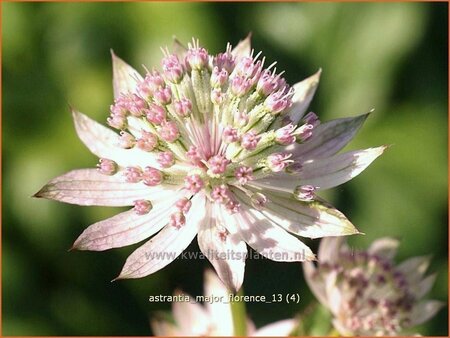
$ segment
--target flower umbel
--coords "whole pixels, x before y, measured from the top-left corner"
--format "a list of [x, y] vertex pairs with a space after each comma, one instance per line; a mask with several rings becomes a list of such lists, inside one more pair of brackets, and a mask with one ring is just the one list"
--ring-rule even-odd
[[164, 51], [161, 70], [147, 71], [144, 77], [113, 53], [113, 80], [115, 100], [108, 123], [116, 132], [99, 124], [77, 111], [72, 111], [76, 130], [83, 143], [100, 159], [99, 168], [75, 170], [52, 180], [34, 196], [82, 205], [131, 206], [135, 208], [108, 219], [94, 224], [87, 228], [74, 243], [75, 249], [98, 251], [135, 244], [147, 238], [153, 237], [130, 255], [118, 278], [140, 278], [158, 271], [175, 259], [197, 235], [200, 248], [213, 265], [222, 281], [233, 291], [238, 290], [243, 282], [247, 244], [264, 256], [277, 261], [302, 261], [314, 259], [314, 253], [295, 236], [315, 238], [359, 233], [341, 212], [316, 197], [316, 192], [342, 184], [360, 173], [385, 150], [385, 146], [337, 154], [354, 136], [368, 115], [339, 119], [321, 124], [314, 112], [304, 115], [318, 84], [320, 72], [290, 87], [272, 64], [265, 68], [265, 59], [251, 51], [249, 37], [232, 49], [229, 44], [224, 52], [212, 56], [195, 41], [184, 50], [176, 54]]
[[[194, 297], [184, 294], [177, 290], [173, 296], [182, 296], [190, 298], [188, 302], [176, 301], [172, 303], [172, 308], [173, 322], [166, 319], [167, 316], [162, 315], [153, 317], [151, 321], [151, 326], [155, 335], [160, 336], [235, 336], [233, 318], [231, 308], [230, 300], [233, 295], [224, 287], [220, 281], [212, 271], [207, 270], [205, 274], [205, 284], [204, 296], [199, 297], [205, 301], [204, 307], [195, 301]], [[247, 336], [287, 336], [295, 329], [298, 324], [298, 320], [294, 319], [287, 319], [278, 321], [257, 329], [250, 319], [246, 319], [247, 323]]]
[[318, 258], [319, 262], [316, 268], [310, 261], [304, 264], [304, 273], [309, 286], [319, 301], [331, 311], [334, 317], [333, 324], [340, 334], [354, 336], [390, 336], [399, 334], [404, 330], [418, 325], [433, 317], [443, 304], [438, 301], [422, 299], [432, 289], [436, 275], [424, 276], [430, 261], [430, 257], [413, 257], [396, 266], [393, 260], [399, 243], [393, 238], [382, 238], [374, 241], [367, 251], [355, 251], [349, 248], [342, 238], [324, 238], [320, 244]]

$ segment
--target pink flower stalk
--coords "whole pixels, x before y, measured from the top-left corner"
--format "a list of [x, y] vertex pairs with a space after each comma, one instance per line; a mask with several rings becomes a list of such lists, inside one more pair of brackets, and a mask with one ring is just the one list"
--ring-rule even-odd
[[[49, 181], [35, 196], [81, 205], [130, 206], [134, 209], [88, 227], [74, 243], [75, 249], [98, 251], [135, 244], [147, 238], [152, 238], [130, 255], [118, 278], [140, 278], [158, 271], [175, 259], [197, 235], [201, 251], [217, 253], [208, 257], [223, 282], [234, 292], [240, 288], [244, 277], [245, 259], [233, 259], [237, 256], [245, 257], [248, 245], [267, 258], [279, 261], [306, 261], [314, 259], [314, 254], [298, 237], [314, 238], [355, 234], [357, 230], [341, 212], [314, 196], [318, 191], [343, 184], [360, 173], [385, 150], [385, 146], [343, 153], [338, 153], [354, 136], [368, 114], [321, 123], [313, 114], [304, 115], [318, 84], [320, 72], [290, 87], [281, 75], [264, 66], [264, 60], [253, 54], [248, 37], [233, 49], [228, 45], [225, 52], [212, 56], [196, 42], [177, 55], [165, 50], [161, 72], [153, 70], [142, 76], [130, 66], [113, 54], [113, 80], [115, 101], [107, 123], [118, 131], [103, 126], [77, 111], [73, 111], [76, 132], [85, 145], [102, 160], [98, 169], [75, 170]], [[313, 186], [315, 194], [301, 195], [298, 187]], [[149, 255], [158, 252], [170, 252], [169, 255]]]

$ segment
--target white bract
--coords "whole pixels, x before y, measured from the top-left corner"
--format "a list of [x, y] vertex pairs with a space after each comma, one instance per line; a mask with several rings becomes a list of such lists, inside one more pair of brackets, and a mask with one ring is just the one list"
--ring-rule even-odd
[[[231, 295], [212, 271], [206, 271], [205, 276], [205, 284], [204, 296], [208, 301], [203, 306], [196, 302], [194, 297], [188, 295], [177, 291], [174, 296], [182, 295], [190, 300], [185, 302], [173, 302], [172, 307], [173, 320], [167, 319], [167, 316], [161, 315], [154, 316], [151, 321], [151, 325], [153, 332], [156, 336], [235, 336], [233, 319], [231, 307], [229, 300]], [[287, 336], [295, 330], [298, 324], [298, 320], [294, 319], [288, 319], [269, 324], [257, 330], [251, 320], [247, 318], [247, 336], [251, 336], [255, 337], [262, 336]]]
[[265, 59], [253, 54], [248, 37], [233, 50], [228, 45], [225, 52], [212, 56], [195, 41], [176, 55], [165, 51], [161, 70], [146, 71], [144, 78], [130, 66], [113, 54], [113, 79], [115, 102], [112, 106], [108, 124], [119, 132], [110, 129], [74, 110], [73, 117], [78, 135], [91, 152], [100, 158], [98, 168], [74, 170], [52, 180], [34, 196], [82, 205], [119, 206], [133, 206], [133, 209], [89, 226], [74, 243], [75, 249], [99, 251], [134, 244], [153, 237], [129, 256], [119, 278], [140, 278], [160, 270], [182, 253], [196, 236], [201, 250], [211, 262], [223, 282], [233, 291], [239, 290], [243, 281], [247, 244], [267, 258], [279, 261], [314, 261], [315, 255], [296, 236], [315, 238], [356, 234], [357, 230], [343, 214], [316, 196], [317, 191], [334, 187], [351, 179], [361, 172], [385, 150], [385, 146], [337, 154], [354, 136], [368, 115], [339, 119], [321, 124], [317, 116], [312, 112], [305, 114], [318, 84], [320, 72], [290, 87], [272, 64], [264, 69]]
[[424, 276], [430, 261], [430, 257], [413, 257], [395, 266], [394, 259], [399, 242], [391, 238], [381, 238], [373, 242], [367, 251], [357, 251], [349, 248], [342, 238], [326, 238], [321, 241], [319, 249], [317, 267], [311, 262], [306, 262], [303, 266], [307, 282], [317, 299], [333, 313], [333, 325], [342, 335], [359, 336], [389, 336], [401, 334], [403, 330], [419, 325], [434, 316], [439, 309], [443, 306], [442, 302], [423, 299], [433, 286], [436, 275]]

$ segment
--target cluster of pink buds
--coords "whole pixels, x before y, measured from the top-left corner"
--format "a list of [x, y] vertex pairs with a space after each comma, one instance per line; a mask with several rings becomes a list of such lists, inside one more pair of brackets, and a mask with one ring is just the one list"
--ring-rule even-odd
[[114, 103], [110, 108], [110, 116], [107, 121], [110, 126], [117, 129], [125, 129], [127, 122], [127, 115], [130, 114], [134, 116], [138, 117], [142, 115], [147, 106], [146, 101], [139, 96], [135, 94], [127, 95], [122, 94], [116, 99]]
[[140, 96], [148, 100], [152, 97], [157, 89], [162, 87], [166, 84], [163, 78], [159, 72], [155, 70], [151, 71], [153, 72], [147, 72], [147, 73], [143, 81], [141, 81], [138, 85], [137, 90]]
[[192, 205], [192, 204], [191, 200], [185, 197], [184, 197], [180, 199], [174, 204], [177, 210], [170, 215], [169, 220], [169, 225], [179, 229], [186, 224], [186, 215], [189, 211]]

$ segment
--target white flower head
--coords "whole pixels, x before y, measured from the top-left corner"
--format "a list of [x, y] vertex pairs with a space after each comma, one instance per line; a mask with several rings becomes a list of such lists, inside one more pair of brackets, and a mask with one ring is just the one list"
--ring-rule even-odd
[[349, 248], [342, 238], [325, 238], [320, 243], [317, 267], [311, 262], [306, 262], [303, 266], [307, 282], [317, 299], [332, 312], [334, 326], [342, 335], [365, 336], [390, 336], [399, 334], [404, 330], [418, 325], [433, 317], [444, 304], [438, 301], [422, 299], [432, 289], [436, 275], [424, 276], [431, 257], [413, 257], [397, 265], [393, 261], [399, 242], [393, 238], [381, 238], [373, 242], [368, 251], [356, 251]]
[[51, 180], [35, 196], [81, 205], [130, 206], [135, 208], [89, 226], [74, 243], [75, 249], [99, 251], [130, 245], [152, 238], [129, 256], [119, 278], [140, 278], [160, 270], [182, 253], [196, 236], [201, 250], [211, 262], [223, 282], [233, 291], [238, 291], [243, 281], [247, 244], [265, 257], [278, 261], [307, 261], [316, 258], [311, 250], [295, 236], [315, 238], [359, 233], [341, 212], [316, 197], [318, 191], [342, 184], [360, 173], [385, 150], [385, 146], [337, 154], [351, 140], [368, 115], [339, 119], [321, 124], [314, 112], [304, 115], [318, 84], [320, 72], [290, 87], [272, 65], [265, 69], [265, 59], [251, 51], [249, 37], [232, 49], [229, 44], [224, 52], [212, 56], [195, 41], [177, 54], [164, 50], [161, 71], [154, 69], [142, 76], [113, 53], [113, 80], [115, 100], [108, 123], [116, 132], [73, 110], [73, 115], [77, 134], [90, 151], [100, 158], [99, 168], [75, 170]]
[[[202, 305], [195, 301], [195, 298], [180, 291], [176, 291], [174, 296], [182, 296], [183, 299], [189, 299], [189, 301], [177, 301], [172, 303], [172, 311], [173, 321], [169, 320], [166, 316], [159, 315], [153, 316], [150, 323], [154, 334], [160, 336], [234, 336], [234, 325], [230, 301], [232, 295], [212, 271], [207, 270], [205, 274], [205, 288], [203, 298], [206, 304]], [[287, 336], [294, 331], [298, 324], [298, 319], [287, 319], [278, 321], [267, 325], [257, 330], [254, 324], [249, 318], [246, 322], [248, 336]]]

